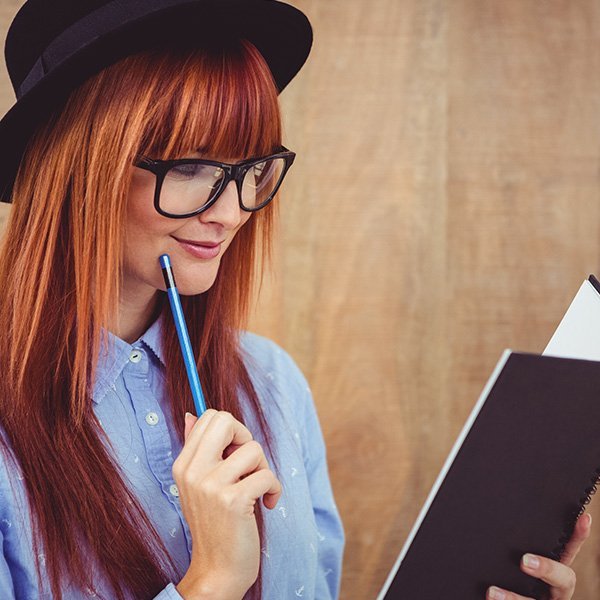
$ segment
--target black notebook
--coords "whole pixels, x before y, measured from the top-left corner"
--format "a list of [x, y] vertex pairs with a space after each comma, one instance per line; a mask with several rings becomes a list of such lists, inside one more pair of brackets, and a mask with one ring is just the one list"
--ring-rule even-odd
[[[528, 597], [542, 598], [547, 588], [543, 583], [523, 573], [519, 567], [520, 557], [527, 552], [559, 558], [576, 520], [595, 491], [600, 472], [600, 361], [517, 353], [505, 351], [452, 450], [377, 600], [433, 600], [439, 598], [454, 600], [483, 600], [489, 585], [497, 585]], [[573, 343], [573, 335], [592, 335], [572, 328], [569, 322], [586, 320], [580, 294], [586, 295], [585, 309], [598, 311], [595, 317], [600, 324], [600, 296], [589, 280], [583, 285], [553, 339], [552, 353], [559, 352], [558, 336]]]

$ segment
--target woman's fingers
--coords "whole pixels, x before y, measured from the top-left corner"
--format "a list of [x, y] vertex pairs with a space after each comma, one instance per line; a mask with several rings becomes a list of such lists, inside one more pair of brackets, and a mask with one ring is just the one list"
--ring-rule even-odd
[[234, 444], [230, 444], [225, 450], [223, 454], [223, 458], [225, 459], [229, 457], [234, 452], [241, 447], [243, 447], [243, 445]]
[[[570, 566], [587, 538], [589, 537], [591, 529], [591, 516], [587, 513], [580, 516], [575, 525], [573, 533], [563, 552], [560, 562], [536, 555], [528, 554], [524, 555], [521, 562], [521, 569], [527, 574], [540, 579], [550, 585], [551, 600], [570, 600], [574, 593], [576, 582], [576, 574]], [[493, 586], [487, 589], [486, 600], [531, 600], [498, 587]]]
[[[200, 438], [195, 448], [195, 453], [201, 453], [208, 458], [212, 458], [212, 466], [215, 467], [223, 461], [223, 453], [230, 444], [243, 445], [253, 440], [252, 434], [244, 425], [229, 413], [224, 411], [219, 411], [210, 421], [205, 427], [204, 432], [200, 427], [197, 432], [193, 430], [190, 435], [190, 440], [193, 440], [195, 434]], [[210, 459], [205, 463], [210, 465]]]
[[198, 419], [199, 418], [189, 413], [186, 413], [184, 423], [185, 423], [184, 428], [184, 444], [187, 440], [188, 436]]
[[575, 525], [573, 533], [569, 541], [566, 545], [563, 553], [560, 562], [566, 565], [571, 565], [575, 557], [578, 553], [585, 541], [590, 536], [592, 518], [589, 513], [585, 513], [580, 516]]
[[488, 588], [486, 595], [486, 600], [534, 600], [534, 599], [516, 594], [495, 586], [491, 586], [493, 587]]
[[273, 472], [265, 469], [261, 469], [249, 475], [236, 485], [248, 496], [252, 498], [258, 498], [263, 495], [263, 504], [270, 509], [274, 508], [282, 494], [282, 486], [279, 480], [275, 476]]
[[255, 440], [251, 440], [241, 446], [217, 467], [216, 471], [220, 480], [225, 484], [230, 484], [237, 483], [242, 477], [260, 469], [269, 469], [269, 466], [260, 443]]
[[[543, 557], [531, 554], [525, 554], [521, 562], [521, 570], [527, 574], [540, 579], [551, 586], [551, 598], [554, 600], [567, 600], [571, 599], [575, 588], [576, 579], [575, 572], [568, 566], [562, 563]], [[521, 600], [526, 597], [496, 587], [492, 587], [488, 589], [486, 598], [490, 600]]]
[[263, 495], [263, 504], [271, 510], [278, 502], [282, 492], [282, 485], [270, 469], [262, 447], [259, 442], [253, 440], [236, 448], [235, 453], [230, 454], [228, 458], [217, 467], [222, 482], [236, 485], [247, 494], [254, 498]]
[[217, 411], [213, 409], [208, 409], [193, 426], [181, 451], [176, 460], [180, 468], [185, 468], [193, 459], [194, 455], [200, 451], [205, 458], [202, 462], [209, 467], [213, 467], [223, 460], [223, 452], [231, 444], [242, 445], [253, 439], [251, 432], [239, 421], [226, 411]]
[[570, 567], [563, 563], [539, 556], [530, 554], [526, 554], [522, 559], [521, 564], [521, 568], [524, 572], [545, 582], [551, 586], [551, 597], [555, 600], [567, 600], [571, 598], [575, 589], [576, 577], [575, 572]]
[[191, 434], [192, 430], [196, 429], [202, 432], [218, 411], [214, 409], [208, 409], [199, 417], [195, 417], [193, 414], [191, 418], [186, 418], [185, 421], [184, 439], [186, 446], [188, 438]]
[[185, 429], [185, 444], [173, 467], [174, 472], [182, 473], [195, 459], [196, 453], [202, 456], [205, 475], [210, 472], [219, 481], [221, 486], [235, 485], [239, 492], [238, 497], [243, 497], [253, 505], [254, 499], [262, 496], [264, 505], [268, 508], [274, 508], [282, 494], [282, 486], [270, 468], [260, 443], [253, 439], [251, 432], [228, 412], [209, 409], [198, 419], [186, 418]]
[[[575, 590], [575, 571], [566, 565], [542, 556], [537, 556], [534, 554], [526, 554], [521, 561], [521, 570], [525, 573], [546, 582], [551, 588], [551, 598], [554, 600], [568, 600], [572, 597]], [[497, 587], [492, 587], [487, 590], [486, 598], [489, 600], [525, 600], [525, 596], [518, 596], [520, 595]]]
[[[540, 579], [551, 586], [551, 599], [556, 600], [567, 600], [571, 599], [575, 589], [576, 581], [576, 574], [570, 566], [587, 538], [589, 537], [591, 529], [591, 515], [585, 513], [576, 522], [572, 536], [566, 545], [560, 562], [536, 555], [528, 554], [524, 555], [521, 564], [521, 569], [527, 574]], [[492, 585], [487, 591], [486, 600], [530, 600], [525, 597]]]

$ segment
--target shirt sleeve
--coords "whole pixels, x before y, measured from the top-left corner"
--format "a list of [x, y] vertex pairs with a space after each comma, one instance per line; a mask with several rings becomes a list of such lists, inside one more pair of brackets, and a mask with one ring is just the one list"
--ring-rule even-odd
[[4, 537], [0, 528], [0, 547], [3, 551], [0, 555], [0, 597], [7, 600], [11, 600], [15, 598], [13, 582], [9, 566], [4, 554]]
[[[5, 527], [10, 526], [10, 522], [7, 517], [6, 511], [10, 505], [9, 498], [7, 494], [8, 481], [7, 478], [7, 468], [3, 449], [0, 447], [0, 508], [3, 510], [0, 513], [0, 598], [8, 600], [12, 600], [16, 597], [15, 590], [15, 584], [18, 588], [18, 580], [14, 582], [6, 550], [7, 541], [4, 534], [6, 530]], [[2, 437], [0, 444], [3, 443], [6, 438], [4, 430], [0, 425], [0, 437]]]
[[183, 600], [183, 598], [178, 592], [173, 582], [171, 582], [156, 596], [155, 596], [153, 600]]
[[303, 442], [305, 457], [305, 466], [307, 473], [319, 539], [318, 551], [319, 563], [315, 592], [315, 598], [324, 599], [338, 599], [340, 590], [343, 554], [345, 541], [343, 525], [333, 494], [328, 471], [326, 448], [322, 432], [311, 393], [307, 384], [305, 388], [304, 411], [305, 436]]
[[[314, 596], [314, 600], [338, 600], [340, 591], [343, 556], [345, 541], [343, 524], [334, 497], [328, 470], [326, 447], [312, 395], [309, 385], [301, 370], [290, 355], [274, 341], [251, 334], [246, 339], [246, 343], [252, 345], [250, 355], [261, 359], [278, 374], [274, 381], [283, 382], [280, 392], [285, 400], [286, 411], [290, 416], [292, 429], [290, 435], [295, 429], [298, 435], [307, 479], [314, 518], [317, 529], [317, 569]], [[268, 378], [273, 379], [273, 373], [267, 373]]]

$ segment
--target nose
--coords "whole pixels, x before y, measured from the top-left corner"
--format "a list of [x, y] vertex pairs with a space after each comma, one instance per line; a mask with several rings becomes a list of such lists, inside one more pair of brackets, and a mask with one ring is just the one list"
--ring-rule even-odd
[[223, 192], [220, 195], [212, 206], [198, 215], [202, 223], [219, 223], [226, 229], [235, 229], [239, 224], [242, 218], [241, 209], [239, 205], [238, 194], [235, 181], [230, 181]]

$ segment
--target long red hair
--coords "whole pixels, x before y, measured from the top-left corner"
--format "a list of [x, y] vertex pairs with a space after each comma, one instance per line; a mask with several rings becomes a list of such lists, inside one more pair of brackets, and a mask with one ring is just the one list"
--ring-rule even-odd
[[[250, 156], [271, 153], [281, 142], [281, 124], [276, 87], [262, 55], [247, 41], [230, 41], [218, 47], [160, 49], [129, 56], [89, 79], [69, 96], [62, 110], [51, 116], [31, 139], [16, 178], [11, 211], [0, 250], [0, 373], [0, 421], [9, 443], [3, 449], [8, 460], [11, 450], [22, 472], [34, 526], [36, 569], [42, 583], [38, 554], [43, 550], [53, 598], [61, 600], [61, 582], [68, 576], [82, 588], [94, 590], [88, 559], [96, 559], [114, 592], [113, 598], [152, 598], [170, 581], [182, 577], [141, 505], [127, 484], [94, 413], [91, 397], [99, 352], [108, 339], [102, 335], [117, 312], [122, 270], [126, 205], [132, 164], [137, 154], [158, 158], [177, 158], [201, 147], [215, 156]], [[225, 253], [214, 285], [203, 294], [181, 298], [208, 405], [244, 420], [238, 395], [241, 389], [258, 421], [273, 465], [278, 470], [271, 446], [272, 437], [241, 355], [238, 334], [245, 324], [253, 295], [253, 284], [262, 258], [269, 260], [276, 202], [249, 218]], [[184, 413], [194, 408], [172, 318], [166, 318], [164, 336], [167, 387], [174, 424], [183, 443]], [[246, 597], [260, 598], [262, 572]], [[265, 529], [260, 501], [256, 513], [261, 539]], [[161, 291], [160, 310], [170, 310]]]

